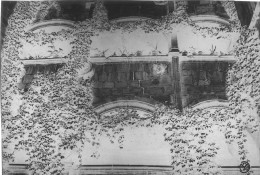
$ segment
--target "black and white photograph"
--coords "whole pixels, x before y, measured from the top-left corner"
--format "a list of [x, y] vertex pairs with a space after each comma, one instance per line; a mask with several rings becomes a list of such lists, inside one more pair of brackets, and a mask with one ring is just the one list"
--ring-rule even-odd
[[1, 5], [1, 117], [1, 171], [3, 175], [260, 175], [260, 1], [176, 0], [73, 0], [8, 1], [2, 0]]

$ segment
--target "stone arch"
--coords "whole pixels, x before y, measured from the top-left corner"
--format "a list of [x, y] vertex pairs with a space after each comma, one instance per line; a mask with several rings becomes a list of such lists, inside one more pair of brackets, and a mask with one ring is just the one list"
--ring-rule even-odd
[[155, 106], [153, 104], [137, 100], [118, 100], [116, 101], [110, 102], [100, 105], [93, 109], [99, 114], [101, 114], [110, 111], [114, 109], [123, 107], [127, 108], [128, 107], [130, 108], [139, 110], [145, 112], [151, 113], [155, 111]]
[[205, 109], [212, 108], [210, 109], [214, 108], [212, 109], [221, 108], [229, 108], [228, 101], [226, 100], [215, 99], [211, 100], [208, 100], [200, 102], [192, 106], [193, 109]]
[[[223, 142], [225, 138], [222, 132], [217, 129], [214, 129], [214, 131], [212, 134], [212, 139], [216, 139], [217, 143], [221, 147], [220, 152], [217, 157], [220, 163], [226, 162], [227, 165], [229, 163], [228, 159], [229, 159], [239, 164], [239, 158], [237, 154], [238, 150], [237, 145], [233, 142], [228, 144]], [[258, 133], [254, 135], [250, 132], [251, 131], [247, 129], [243, 132], [246, 136], [248, 141], [245, 146], [249, 150], [249, 158], [253, 166], [257, 165], [260, 161], [259, 157], [256, 156], [256, 154], [260, 153], [259, 145]], [[228, 109], [229, 107], [229, 102], [226, 100], [214, 99], [212, 100], [208, 100], [200, 102], [192, 106], [193, 109], [210, 110], [224, 109]], [[212, 126], [213, 129], [216, 126]], [[233, 163], [232, 166], [234, 166]], [[258, 148], [259, 150], [256, 149]]]

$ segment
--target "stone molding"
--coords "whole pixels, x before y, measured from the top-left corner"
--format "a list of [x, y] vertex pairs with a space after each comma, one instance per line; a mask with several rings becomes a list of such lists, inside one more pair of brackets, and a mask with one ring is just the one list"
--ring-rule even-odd
[[131, 16], [127, 17], [122, 17], [111, 20], [110, 21], [115, 23], [128, 22], [144, 21], [147, 20], [154, 20], [152, 19], [147, 17], [137, 16]]
[[231, 55], [222, 56], [212, 55], [194, 55], [192, 56], [180, 56], [179, 61], [182, 62], [188, 61], [195, 62], [203, 62], [203, 61], [207, 62], [220, 61], [231, 62], [235, 62], [236, 60], [235, 56]]
[[191, 107], [194, 109], [203, 109], [212, 108], [210, 109], [215, 108], [229, 108], [228, 101], [226, 100], [222, 100], [217, 99], [213, 100], [208, 100], [200, 102], [193, 106]]
[[74, 22], [69, 20], [59, 19], [54, 19], [50, 20], [46, 20], [35, 23], [26, 28], [26, 31], [34, 31], [38, 29], [45, 28], [51, 26], [62, 26], [72, 28], [76, 27], [75, 26]]
[[229, 20], [227, 20], [216, 15], [195, 15], [190, 17], [193, 22], [198, 23], [212, 23], [222, 25], [229, 25]]
[[130, 62], [163, 62], [163, 61], [167, 62], [171, 62], [171, 57], [167, 55], [151, 55], [149, 56], [136, 56], [120, 57], [90, 57], [89, 60], [91, 63], [96, 64], [113, 63]]
[[150, 113], [155, 111], [155, 106], [149, 103], [137, 100], [119, 100], [115, 101], [103, 104], [93, 109], [99, 114], [103, 114], [102, 113], [110, 111], [117, 108], [124, 107], [129, 107], [140, 110], [145, 112], [149, 112]]

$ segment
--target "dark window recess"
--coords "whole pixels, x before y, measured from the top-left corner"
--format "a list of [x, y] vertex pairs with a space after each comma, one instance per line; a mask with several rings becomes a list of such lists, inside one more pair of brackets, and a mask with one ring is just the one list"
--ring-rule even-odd
[[91, 18], [93, 13], [94, 5], [91, 5], [90, 8], [86, 8], [86, 5], [84, 1], [63, 1], [62, 3], [61, 1], [62, 17], [64, 19], [75, 21], [84, 21], [85, 19], [89, 19]]
[[136, 16], [147, 17], [155, 19], [159, 18], [163, 16], [167, 15], [167, 5], [155, 5], [154, 2], [150, 1], [107, 1], [106, 0], [105, 5], [108, 11], [108, 17], [110, 20], [122, 17]]
[[221, 2], [213, 1], [215, 2], [205, 1], [188, 1], [188, 6], [187, 11], [189, 15], [215, 15], [224, 18], [228, 19], [229, 17], [226, 12], [224, 8], [221, 4]]
[[[48, 14], [45, 16], [43, 20], [60, 19], [70, 20], [75, 21], [83, 21], [92, 17], [94, 7], [94, 3], [91, 4], [90, 7], [87, 7], [84, 1], [59, 1], [60, 9], [60, 13], [55, 7], [51, 7], [48, 11]], [[39, 22], [41, 20], [39, 17], [41, 15], [38, 15], [38, 18], [37, 18], [35, 22]]]
[[240, 21], [242, 26], [247, 25], [245, 26], [249, 26], [251, 22], [254, 10], [254, 4], [255, 6], [256, 2], [248, 2], [243, 1], [239, 2], [235, 2], [235, 6], [237, 10], [238, 17]]
[[8, 21], [9, 17], [13, 12], [14, 6], [15, 8], [16, 2], [14, 1], [1, 1], [1, 47], [3, 43], [3, 39], [5, 35], [5, 31], [8, 24]]
[[107, 102], [114, 101], [122, 99], [136, 99], [145, 101], [148, 100], [155, 100], [166, 104], [170, 102], [170, 95], [174, 93], [173, 91], [171, 75], [170, 74], [170, 63], [164, 63], [167, 65], [167, 69], [164, 74], [155, 75], [153, 71], [154, 63], [121, 63], [119, 64], [115, 64], [95, 65], [95, 73], [93, 78], [94, 82], [94, 106], [99, 105]]
[[221, 99], [225, 100], [227, 99], [225, 91], [226, 85], [226, 80], [229, 63], [225, 62], [185, 62], [181, 65], [182, 77], [182, 87], [185, 93], [182, 95], [189, 98], [187, 100], [188, 104], [195, 104], [201, 101], [213, 99]]

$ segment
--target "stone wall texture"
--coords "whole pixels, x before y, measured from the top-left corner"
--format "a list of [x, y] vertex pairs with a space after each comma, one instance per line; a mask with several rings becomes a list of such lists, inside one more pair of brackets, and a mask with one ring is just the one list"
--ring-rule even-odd
[[171, 72], [171, 68], [170, 63], [122, 63], [118, 64], [113, 64], [95, 65], [94, 86], [94, 95], [95, 97], [94, 104], [98, 105], [103, 103], [117, 100], [122, 99], [133, 99], [140, 98], [146, 101], [147, 99], [154, 100], [165, 103], [168, 103], [170, 99], [170, 94], [173, 93]]
[[183, 62], [180, 66], [180, 78], [181, 90], [182, 106], [184, 107], [189, 105], [193, 105], [197, 103], [205, 100], [216, 99], [222, 99], [226, 100], [227, 99], [225, 91], [226, 76], [229, 65], [229, 63], [225, 62]]

